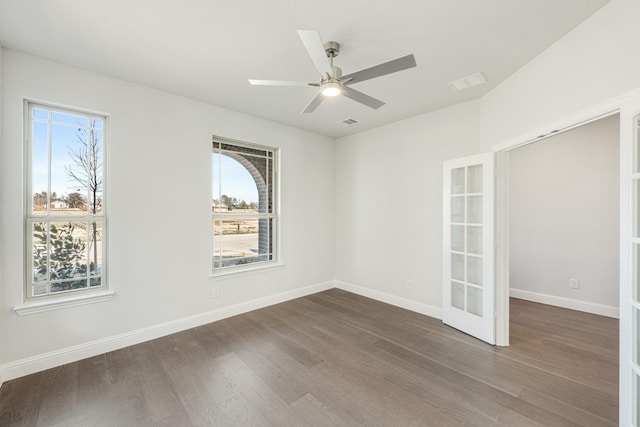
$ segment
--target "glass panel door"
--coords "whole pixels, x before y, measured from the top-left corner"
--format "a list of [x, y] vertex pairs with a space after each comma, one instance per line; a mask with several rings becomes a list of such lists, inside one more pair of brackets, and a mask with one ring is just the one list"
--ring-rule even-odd
[[447, 324], [488, 342], [493, 344], [495, 340], [493, 310], [493, 153], [488, 153], [480, 155], [444, 162], [444, 242], [443, 321]]
[[640, 347], [640, 181], [640, 89], [624, 103], [620, 111], [621, 130], [620, 139], [620, 166], [621, 174], [620, 189], [621, 236], [620, 245], [620, 370], [619, 380], [620, 384], [619, 394], [620, 404], [620, 425], [640, 427]]

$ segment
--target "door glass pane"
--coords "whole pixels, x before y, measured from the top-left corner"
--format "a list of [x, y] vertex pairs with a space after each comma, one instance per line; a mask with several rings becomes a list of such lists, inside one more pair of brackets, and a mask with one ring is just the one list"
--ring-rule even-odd
[[465, 167], [460, 168], [456, 168], [451, 171], [451, 194], [465, 194]]
[[640, 376], [634, 373], [633, 376], [633, 398], [632, 402], [634, 402], [633, 413], [633, 422], [635, 427], [640, 427]]
[[467, 171], [468, 177], [467, 181], [468, 185], [467, 189], [467, 193], [482, 193], [483, 190], [482, 185], [482, 178], [483, 178], [482, 174], [483, 170], [482, 171], [483, 165], [476, 165], [474, 166], [470, 166]]
[[634, 173], [640, 172], [640, 116], [635, 117], [634, 136], [633, 141], [634, 161], [633, 169]]
[[465, 252], [465, 227], [462, 225], [451, 225], [451, 250], [461, 252]]
[[633, 328], [635, 328], [634, 338], [632, 344], [633, 348], [632, 353], [633, 351], [633, 360], [635, 364], [640, 364], [640, 337], [638, 337], [637, 331], [640, 331], [640, 313], [637, 308], [633, 307], [632, 310], [632, 314]]
[[640, 237], [640, 205], [639, 207], [640, 201], [640, 184], [637, 180], [633, 180], [633, 193], [632, 197], [633, 201], [634, 218], [633, 223], [633, 237]]
[[470, 253], [482, 255], [482, 226], [467, 226], [467, 251]]
[[482, 285], [482, 258], [480, 257], [467, 256], [467, 282], [472, 283], [478, 285]]
[[482, 290], [471, 286], [467, 286], [467, 312], [482, 317]]
[[464, 299], [465, 295], [464, 294], [464, 285], [456, 282], [451, 282], [451, 302], [452, 306], [461, 310], [465, 310]]
[[465, 256], [458, 254], [451, 254], [451, 267], [452, 269], [451, 274], [453, 279], [463, 281], [465, 280]]
[[478, 224], [482, 224], [482, 196], [468, 196], [467, 199], [468, 200], [467, 223]]
[[633, 299], [636, 301], [640, 301], [640, 246], [636, 244], [633, 244], [633, 258], [632, 262], [633, 274]]
[[451, 198], [451, 223], [465, 223], [465, 200], [464, 196], [455, 196]]

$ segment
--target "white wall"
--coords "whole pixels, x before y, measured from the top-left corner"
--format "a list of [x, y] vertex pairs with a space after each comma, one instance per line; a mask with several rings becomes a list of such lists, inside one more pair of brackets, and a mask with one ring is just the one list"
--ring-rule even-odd
[[[333, 279], [334, 177], [334, 141], [328, 138], [125, 82], [116, 80], [5, 49], [2, 64], [2, 183], [2, 266], [13, 266], [2, 270], [0, 299], [3, 364], [11, 362], [247, 301]], [[110, 114], [110, 138], [108, 142], [109, 287], [117, 292], [113, 301], [18, 317], [11, 308], [22, 302], [23, 274], [23, 177], [22, 112], [23, 98], [38, 100], [93, 110]], [[282, 239], [284, 268], [262, 273], [212, 283], [208, 279], [211, 263], [211, 178], [211, 134], [282, 148]], [[221, 298], [211, 299], [213, 285], [221, 287]]]
[[580, 25], [511, 76], [482, 98], [480, 151], [489, 151], [492, 146], [519, 136], [625, 93], [640, 86], [640, 56], [638, 52], [640, 4], [639, 0], [613, 0]]
[[[336, 146], [336, 279], [371, 290], [441, 308], [442, 161], [479, 152], [491, 151], [493, 146], [523, 135], [636, 88], [640, 86], [640, 56], [636, 54], [640, 31], [636, 17], [640, 15], [640, 2], [636, 0], [613, 0], [478, 101], [419, 116], [356, 135], [339, 139]], [[405, 280], [412, 280], [413, 288], [406, 288]]]
[[[442, 161], [475, 153], [478, 142], [478, 101], [462, 104], [432, 113], [418, 116], [366, 132], [338, 139], [336, 143], [336, 278], [340, 281], [403, 298], [432, 307], [441, 308], [442, 245]], [[412, 282], [412, 288], [406, 288], [406, 279]]]
[[[618, 307], [619, 294], [619, 115], [615, 115], [509, 152], [510, 267], [510, 287], [519, 290]], [[580, 289], [569, 289], [570, 278], [580, 279]]]

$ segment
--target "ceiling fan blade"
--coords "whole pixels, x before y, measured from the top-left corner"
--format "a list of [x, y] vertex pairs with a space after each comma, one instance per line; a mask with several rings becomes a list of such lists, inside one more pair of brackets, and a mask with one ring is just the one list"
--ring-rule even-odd
[[345, 82], [345, 84], [351, 84], [367, 80], [411, 68], [417, 66], [413, 54], [411, 54], [406, 56], [390, 61], [356, 72], [341, 77], [340, 80]]
[[379, 100], [347, 86], [343, 86], [342, 90], [342, 94], [346, 97], [358, 102], [371, 108], [376, 109], [380, 108], [381, 106], [385, 105], [385, 102]]
[[298, 33], [311, 59], [321, 76], [327, 73], [331, 74], [331, 68], [324, 46], [319, 34], [317, 30], [298, 30]]
[[302, 111], [302, 113], [310, 113], [314, 111], [320, 104], [323, 101], [324, 97], [321, 92], [318, 92], [314, 98], [310, 101]]
[[302, 86], [317, 85], [315, 84], [309, 83], [301, 81], [293, 81], [271, 80], [263, 80], [249, 79], [249, 83], [252, 85], [276, 86]]

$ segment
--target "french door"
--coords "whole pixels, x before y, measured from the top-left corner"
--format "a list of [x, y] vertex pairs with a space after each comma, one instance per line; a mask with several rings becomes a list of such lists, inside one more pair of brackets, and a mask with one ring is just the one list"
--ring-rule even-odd
[[621, 133], [620, 149], [621, 153], [621, 208], [620, 271], [620, 378], [620, 425], [640, 427], [640, 413], [638, 408], [640, 404], [640, 309], [640, 93], [636, 93], [622, 106], [620, 115]]
[[495, 344], [494, 289], [494, 153], [485, 153], [477, 155], [444, 162], [443, 221], [444, 225], [443, 248], [443, 322], [453, 327], [491, 344]]

